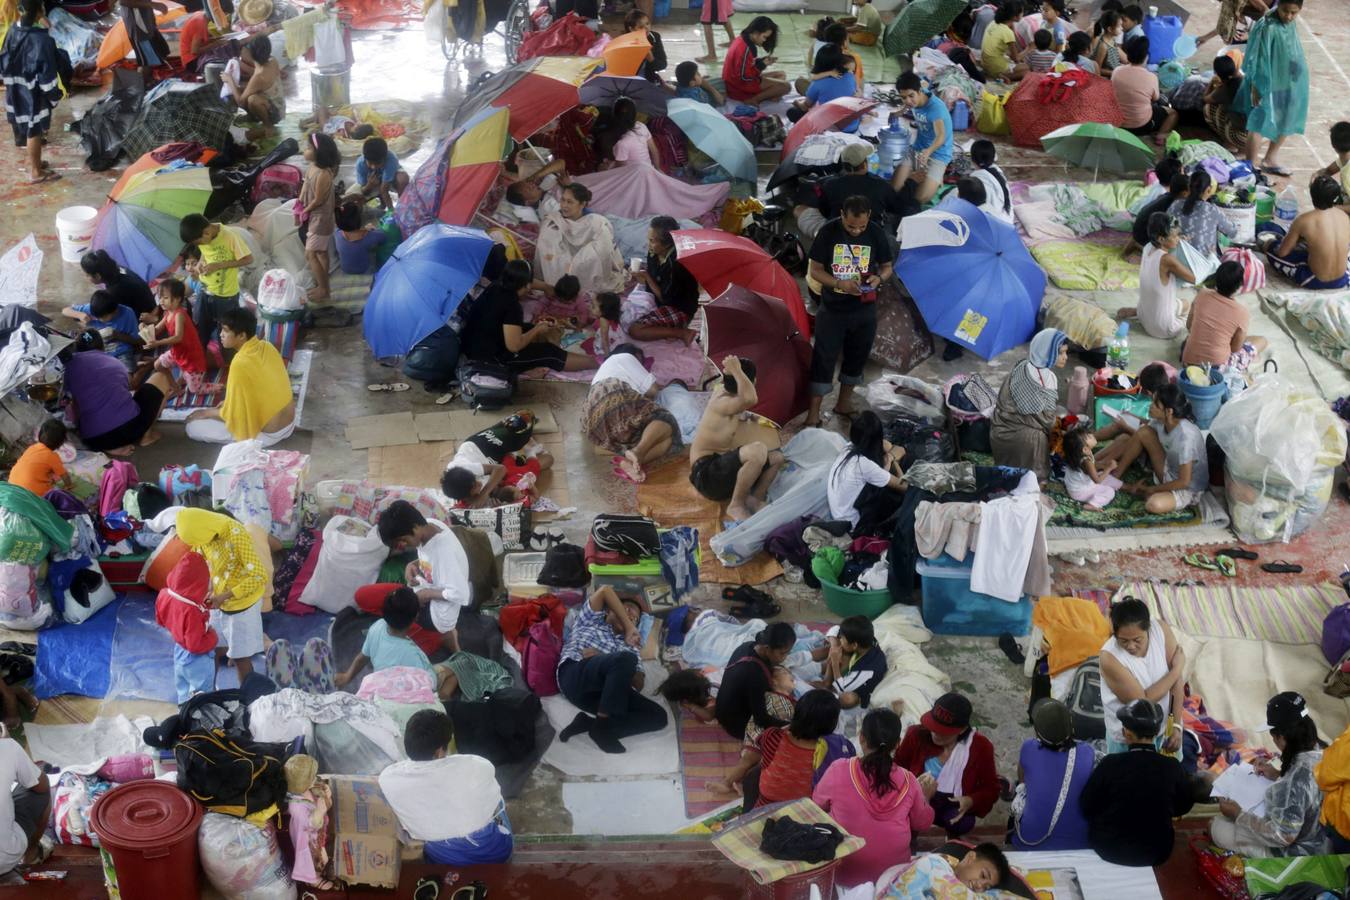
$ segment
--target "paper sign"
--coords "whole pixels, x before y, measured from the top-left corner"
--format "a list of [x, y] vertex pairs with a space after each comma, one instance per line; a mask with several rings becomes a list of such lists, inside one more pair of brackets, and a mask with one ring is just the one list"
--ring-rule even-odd
[[0, 258], [0, 304], [16, 304], [32, 308], [36, 308], [38, 283], [44, 254], [37, 244], [34, 235], [30, 233]]
[[955, 337], [972, 345], [976, 344], [983, 330], [989, 321], [988, 317], [968, 308], [955, 332]]

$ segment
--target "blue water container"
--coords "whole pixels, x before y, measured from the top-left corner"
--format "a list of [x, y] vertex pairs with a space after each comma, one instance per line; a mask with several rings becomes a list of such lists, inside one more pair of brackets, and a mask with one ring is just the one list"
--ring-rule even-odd
[[905, 159], [909, 152], [911, 136], [908, 126], [902, 124], [897, 120], [891, 120], [890, 127], [879, 132], [879, 145], [878, 154], [880, 162], [879, 173], [884, 175], [898, 167]]
[[954, 106], [951, 115], [954, 131], [967, 131], [970, 125], [970, 113], [969, 106], [965, 100], [958, 100]]
[[671, 7], [671, 0], [654, 0], [653, 5], [653, 19], [663, 19], [669, 16]]
[[969, 587], [974, 559], [969, 557], [963, 564], [944, 554], [933, 560], [920, 560], [915, 567], [921, 580], [922, 598], [921, 614], [926, 627], [939, 635], [996, 636], [1006, 631], [1018, 637], [1027, 634], [1031, 628], [1032, 603], [1030, 596], [1024, 595], [1014, 604], [989, 595], [975, 592]]
[[1184, 369], [1178, 375], [1177, 383], [1190, 403], [1195, 423], [1202, 429], [1208, 429], [1227, 397], [1228, 392], [1227, 384], [1218, 368], [1211, 368], [1209, 372], [1209, 385], [1196, 384], [1189, 380]]
[[1174, 57], [1174, 47], [1178, 38], [1182, 37], [1184, 25], [1177, 16], [1166, 16], [1150, 17], [1146, 16], [1142, 25], [1145, 35], [1149, 41], [1149, 64], [1157, 65]]

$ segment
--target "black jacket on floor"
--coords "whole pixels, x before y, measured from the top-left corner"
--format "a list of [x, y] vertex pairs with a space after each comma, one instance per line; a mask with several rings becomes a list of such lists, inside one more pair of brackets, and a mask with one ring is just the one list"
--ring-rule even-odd
[[1097, 764], [1081, 795], [1081, 808], [1088, 822], [1090, 847], [1105, 861], [1126, 866], [1156, 866], [1166, 862], [1174, 845], [1173, 818], [1184, 815], [1193, 807], [1193, 796], [1189, 777], [1178, 760], [1155, 751], [1151, 744], [1135, 744], [1126, 752], [1108, 755]]

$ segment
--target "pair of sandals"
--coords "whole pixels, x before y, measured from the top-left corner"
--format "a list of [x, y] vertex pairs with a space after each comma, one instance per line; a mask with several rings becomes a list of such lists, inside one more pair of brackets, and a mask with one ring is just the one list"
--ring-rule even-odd
[[1207, 555], [1198, 552], [1185, 555], [1182, 560], [1187, 564], [1199, 568], [1219, 572], [1227, 577], [1235, 577], [1237, 573], [1236, 563], [1232, 557], [1221, 553], [1212, 558]]
[[731, 615], [743, 620], [756, 619], [768, 619], [778, 615], [781, 611], [781, 606], [775, 602], [771, 596], [761, 590], [748, 586], [741, 586], [736, 588], [725, 588], [722, 593], [722, 599], [732, 604], [729, 609]]
[[566, 541], [566, 535], [560, 531], [551, 531], [547, 532], [533, 531], [522, 538], [522, 545], [526, 551], [546, 551], [551, 548]]
[[[1299, 574], [1305, 570], [1301, 565], [1281, 560], [1277, 560], [1273, 562], [1264, 563], [1260, 567], [1263, 571], [1274, 574]], [[1254, 552], [1240, 548], [1229, 548], [1218, 551], [1219, 554], [1235, 560], [1240, 559], [1252, 561], [1259, 559], [1259, 555]]]
[[[487, 900], [488, 894], [488, 887], [482, 880], [476, 880], [468, 884], [457, 888], [448, 896], [448, 900]], [[418, 881], [413, 893], [413, 900], [438, 900], [442, 883], [436, 879], [429, 877], [424, 877]]]

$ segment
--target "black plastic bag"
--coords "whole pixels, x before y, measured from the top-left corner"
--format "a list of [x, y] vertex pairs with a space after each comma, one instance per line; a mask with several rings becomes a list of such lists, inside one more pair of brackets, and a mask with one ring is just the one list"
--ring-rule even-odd
[[80, 143], [86, 155], [86, 164], [91, 171], [106, 171], [114, 166], [123, 153], [122, 142], [140, 111], [144, 95], [144, 85], [138, 70], [118, 68], [113, 70], [113, 82], [108, 94], [98, 100], [83, 118], [72, 124], [72, 130], [80, 134]]

